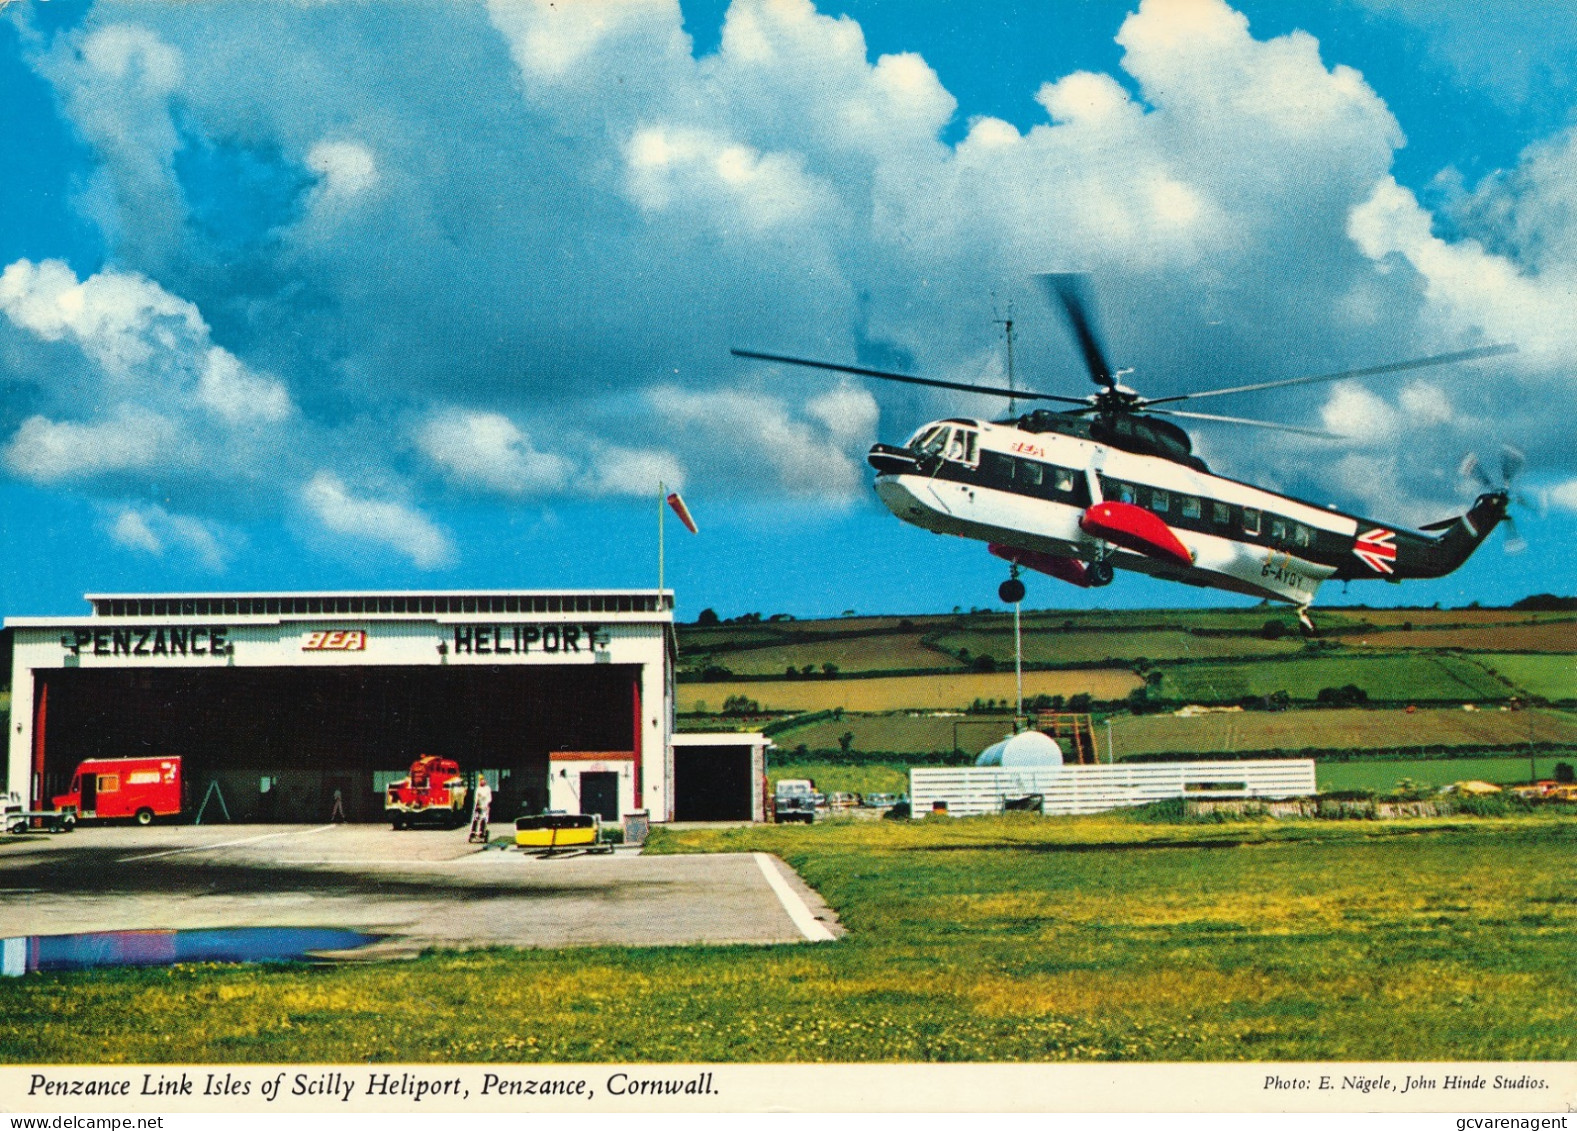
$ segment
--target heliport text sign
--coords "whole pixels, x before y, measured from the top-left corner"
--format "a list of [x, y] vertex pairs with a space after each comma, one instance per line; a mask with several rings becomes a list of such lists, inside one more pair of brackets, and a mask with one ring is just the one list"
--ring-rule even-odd
[[601, 626], [593, 624], [485, 624], [481, 625], [457, 625], [453, 627], [452, 651], [454, 655], [527, 655], [534, 652], [545, 654], [565, 654], [606, 652], [611, 637]]
[[[284, 630], [271, 626], [166, 624], [162, 625], [68, 627], [58, 634], [58, 645], [68, 666], [98, 659], [117, 664], [142, 662], [229, 662], [284, 647], [300, 654], [352, 653], [371, 661], [377, 652], [407, 651], [413, 642], [411, 632], [379, 632], [376, 626], [355, 629], [311, 627], [303, 634], [293, 626]], [[600, 623], [563, 623], [558, 621], [440, 625], [427, 632], [427, 644], [440, 657], [469, 658], [540, 658], [561, 661], [608, 659], [614, 632]]]

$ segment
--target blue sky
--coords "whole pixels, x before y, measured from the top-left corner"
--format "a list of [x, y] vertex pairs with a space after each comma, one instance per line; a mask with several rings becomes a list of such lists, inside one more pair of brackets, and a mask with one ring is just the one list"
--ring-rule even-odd
[[[1524, 554], [1492, 545], [1440, 582], [1327, 588], [1319, 603], [1503, 603], [1536, 591], [1569, 592], [1576, 512], [1577, 308], [1577, 30], [1564, 3], [1476, 6], [1391, 0], [1027, 4], [666, 0], [568, 4], [18, 2], [0, 7], [0, 603], [7, 616], [76, 612], [83, 592], [655, 585], [658, 482], [684, 490], [702, 533], [667, 524], [667, 574], [681, 613], [938, 611], [992, 605], [1003, 568], [983, 547], [906, 528], [876, 504], [863, 451], [937, 416], [998, 411], [992, 402], [740, 363], [731, 345], [886, 365], [958, 381], [1001, 381], [1001, 315], [1014, 311], [1021, 381], [1049, 392], [1085, 393], [1076, 353], [1030, 282], [1039, 270], [1088, 270], [1109, 350], [1147, 395], [1362, 366], [1500, 341], [1519, 345], [1515, 358], [1234, 400], [1231, 411], [1349, 433], [1341, 443], [1200, 426], [1195, 444], [1220, 472], [1407, 525], [1458, 512], [1473, 493], [1456, 471], [1465, 452], [1526, 451]], [[1125, 575], [1099, 593], [1034, 578], [1027, 603], [1038, 608], [1243, 602]]]

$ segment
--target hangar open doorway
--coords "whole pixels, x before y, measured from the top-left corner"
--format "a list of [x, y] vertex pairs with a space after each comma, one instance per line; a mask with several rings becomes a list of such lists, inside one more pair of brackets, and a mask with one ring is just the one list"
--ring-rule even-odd
[[692, 733], [674, 735], [672, 741], [674, 821], [759, 821], [764, 819], [765, 750], [771, 743], [760, 733]]
[[[566, 749], [630, 756], [638, 724], [632, 687], [640, 678], [639, 665], [608, 664], [563, 666], [409, 666], [149, 668], [63, 668], [36, 672], [34, 730], [43, 754], [44, 796], [64, 791], [77, 764], [85, 758], [177, 754], [184, 758], [188, 813], [195, 813], [216, 785], [231, 819], [239, 821], [320, 821], [329, 818], [336, 790], [340, 791], [348, 820], [383, 820], [382, 789], [422, 753], [454, 758], [467, 772], [486, 771], [496, 785], [493, 812], [500, 820], [547, 807], [550, 753]], [[209, 805], [204, 820], [218, 817], [218, 805]]]

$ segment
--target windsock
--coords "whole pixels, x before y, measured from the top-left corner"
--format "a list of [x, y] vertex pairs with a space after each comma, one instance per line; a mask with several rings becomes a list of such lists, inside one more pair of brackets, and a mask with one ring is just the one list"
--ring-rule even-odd
[[692, 533], [698, 533], [698, 528], [685, 503], [676, 491], [667, 495], [667, 501], [687, 529]]

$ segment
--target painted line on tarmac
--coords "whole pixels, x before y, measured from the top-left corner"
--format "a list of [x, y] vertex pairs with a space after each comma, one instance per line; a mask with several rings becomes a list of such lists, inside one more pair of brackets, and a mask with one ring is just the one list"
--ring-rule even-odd
[[796, 892], [788, 885], [769, 853], [752, 853], [760, 870], [795, 925], [808, 941], [832, 941], [836, 938], [829, 929], [813, 915], [808, 907]]
[[338, 827], [335, 823], [303, 831], [292, 831], [262, 835], [230, 841], [191, 846], [147, 854], [118, 858], [117, 863], [135, 862], [186, 853], [209, 851], [217, 849], [248, 844], [281, 837], [305, 836], [323, 832]]

